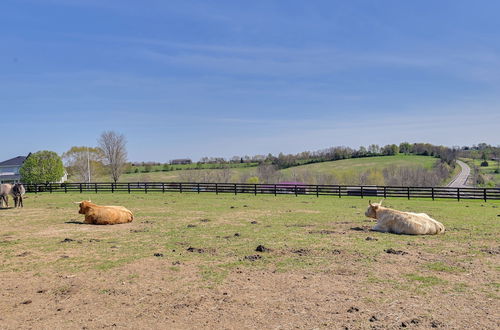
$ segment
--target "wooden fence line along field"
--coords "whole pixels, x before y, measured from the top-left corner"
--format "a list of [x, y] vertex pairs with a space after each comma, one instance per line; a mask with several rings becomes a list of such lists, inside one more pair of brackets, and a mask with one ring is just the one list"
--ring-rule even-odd
[[284, 194], [324, 196], [335, 196], [340, 197], [344, 196], [375, 197], [385, 198], [390, 197], [414, 198], [449, 199], [463, 199], [500, 200], [500, 188], [464, 188], [442, 187], [413, 187], [391, 186], [368, 186], [334, 185], [280, 184], [258, 184], [236, 183], [199, 183], [177, 182], [138, 182], [118, 183], [103, 182], [99, 183], [58, 183], [36, 184], [24, 184], [27, 192], [32, 193], [47, 192], [51, 193], [62, 192], [66, 193], [71, 192], [87, 193], [110, 192], [157, 192], [202, 193], [209, 192], [213, 193], [250, 194]]

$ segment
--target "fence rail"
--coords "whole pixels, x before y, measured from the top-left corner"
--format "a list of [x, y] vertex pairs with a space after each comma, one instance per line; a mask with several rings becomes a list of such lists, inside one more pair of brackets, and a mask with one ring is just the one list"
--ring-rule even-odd
[[207, 193], [253, 194], [284, 194], [325, 196], [335, 196], [339, 198], [345, 196], [374, 197], [396, 197], [407, 198], [456, 199], [460, 201], [461, 199], [500, 200], [500, 188], [464, 188], [442, 187], [412, 187], [390, 186], [368, 186], [334, 185], [278, 184], [218, 183], [159, 182], [138, 182], [116, 183], [103, 182], [99, 183], [58, 183], [36, 184], [24, 184], [27, 192], [32, 193], [48, 192], [53, 193], [61, 192], [65, 193], [72, 192], [86, 193], [91, 192], [95, 193], [104, 192], [142, 192], [147, 193], [152, 192]]

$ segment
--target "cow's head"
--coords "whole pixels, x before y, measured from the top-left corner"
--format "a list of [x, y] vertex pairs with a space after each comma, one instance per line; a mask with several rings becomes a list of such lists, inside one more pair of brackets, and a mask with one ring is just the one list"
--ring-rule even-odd
[[90, 200], [88, 201], [75, 202], [77, 205], [78, 203], [80, 208], [79, 210], [79, 214], [86, 214], [92, 205], [93, 205]]
[[380, 203], [371, 203], [371, 201], [369, 201], [369, 206], [365, 213], [365, 216], [372, 218], [377, 219], [377, 211], [381, 205], [383, 200], [381, 200]]

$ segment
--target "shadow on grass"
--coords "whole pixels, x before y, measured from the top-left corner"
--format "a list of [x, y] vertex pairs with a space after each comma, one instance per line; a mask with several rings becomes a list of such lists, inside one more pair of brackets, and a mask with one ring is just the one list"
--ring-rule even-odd
[[0, 207], [0, 211], [9, 210], [11, 209], [15, 209], [15, 207]]
[[84, 225], [88, 225], [82, 221], [70, 220], [65, 222], [67, 224], [73, 224]]

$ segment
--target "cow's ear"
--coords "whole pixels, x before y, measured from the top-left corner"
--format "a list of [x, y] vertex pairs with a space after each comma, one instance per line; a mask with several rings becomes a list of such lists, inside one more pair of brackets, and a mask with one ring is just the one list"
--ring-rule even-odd
[[372, 206], [373, 206], [371, 202], [371, 200], [369, 200], [369, 205]]
[[383, 199], [382, 199], [379, 204], [379, 206], [381, 206], [383, 201], [385, 200]]

